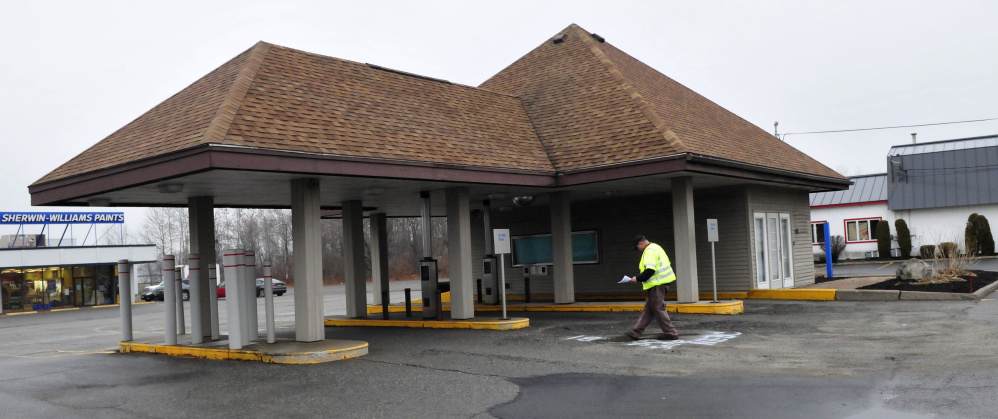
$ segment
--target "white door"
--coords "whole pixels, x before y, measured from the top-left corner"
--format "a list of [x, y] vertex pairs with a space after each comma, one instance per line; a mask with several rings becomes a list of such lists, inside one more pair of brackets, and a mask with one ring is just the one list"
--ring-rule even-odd
[[770, 289], [767, 258], [768, 253], [768, 243], [766, 239], [766, 223], [765, 214], [757, 212], [754, 216], [754, 242], [756, 274], [756, 284], [755, 288], [760, 289]]
[[790, 288], [794, 286], [792, 253], [792, 239], [790, 217], [788, 213], [755, 213], [754, 218], [754, 236], [756, 275], [756, 289], [767, 289]]
[[779, 213], [768, 213], [766, 216], [766, 230], [768, 271], [770, 286], [771, 289], [776, 289], [783, 288], [782, 259], [782, 254], [781, 243], [779, 231]]
[[783, 212], [780, 216], [781, 253], [783, 288], [790, 288], [794, 287], [792, 249], [793, 251], [790, 215]]

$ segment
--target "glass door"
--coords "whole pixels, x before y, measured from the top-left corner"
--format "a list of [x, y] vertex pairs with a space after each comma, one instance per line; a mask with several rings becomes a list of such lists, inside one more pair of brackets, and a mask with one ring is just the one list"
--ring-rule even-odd
[[769, 213], [766, 217], [766, 230], [768, 261], [769, 266], [768, 270], [770, 285], [771, 289], [783, 288], [781, 257], [782, 253], [778, 222], [779, 214], [773, 213]]
[[790, 288], [794, 286], [792, 251], [792, 239], [790, 217], [789, 213], [754, 213], [754, 237], [756, 276], [756, 289], [769, 289]]
[[759, 213], [754, 214], [754, 237], [756, 276], [756, 289], [769, 289], [770, 287], [767, 258], [768, 253], [768, 243], [765, 237], [766, 227], [766, 223], [765, 214]]
[[782, 269], [783, 288], [789, 288], [794, 287], [792, 248], [792, 240], [790, 216], [789, 214], [784, 213], [780, 215], [780, 230]]

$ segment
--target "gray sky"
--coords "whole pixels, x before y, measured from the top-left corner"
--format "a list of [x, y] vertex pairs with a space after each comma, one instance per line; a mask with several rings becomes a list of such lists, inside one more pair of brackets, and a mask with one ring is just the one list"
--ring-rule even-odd
[[[0, 133], [5, 159], [0, 211], [80, 211], [72, 208], [32, 208], [26, 186], [260, 40], [306, 51], [383, 66], [476, 86], [573, 22], [606, 38], [610, 43], [771, 133], [776, 120], [781, 133], [859, 128], [998, 118], [998, 31], [994, 27], [998, 1], [656, 1], [479, 2], [239, 1], [194, 1], [144, 2], [4, 0], [0, 5]], [[841, 134], [787, 136], [788, 143], [845, 175], [885, 172], [885, 155], [892, 144], [910, 143], [910, 132], [918, 132], [919, 142], [997, 134], [998, 121]], [[138, 233], [143, 216], [142, 210], [125, 210], [130, 233]]]

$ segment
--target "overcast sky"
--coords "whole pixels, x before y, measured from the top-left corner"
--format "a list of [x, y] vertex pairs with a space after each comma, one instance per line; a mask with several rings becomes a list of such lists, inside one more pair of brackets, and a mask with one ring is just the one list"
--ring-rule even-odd
[[[834, 130], [998, 118], [998, 31], [994, 26], [998, 1], [656, 1], [483, 2], [383, 1], [195, 1], [143, 2], [4, 0], [0, 3], [0, 137], [4, 152], [1, 211], [80, 211], [76, 208], [31, 208], [28, 185], [260, 40], [310, 52], [379, 65], [475, 86], [573, 23], [602, 36], [622, 50], [771, 133], [776, 120], [781, 133]], [[911, 143], [910, 133], [917, 132], [919, 142], [998, 134], [998, 121], [825, 135], [789, 135], [787, 142], [844, 175], [886, 172], [885, 157], [890, 145]], [[143, 218], [142, 210], [125, 210], [130, 232], [137, 233]]]

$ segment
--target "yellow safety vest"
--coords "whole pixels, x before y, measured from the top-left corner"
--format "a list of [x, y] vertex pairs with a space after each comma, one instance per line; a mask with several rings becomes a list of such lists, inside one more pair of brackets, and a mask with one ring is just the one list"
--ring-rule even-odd
[[662, 247], [654, 243], [649, 243], [644, 250], [639, 265], [639, 273], [643, 272], [647, 269], [653, 269], [655, 272], [652, 277], [643, 283], [643, 289], [646, 290], [655, 286], [671, 283], [677, 279], [671, 266], [671, 262]]

